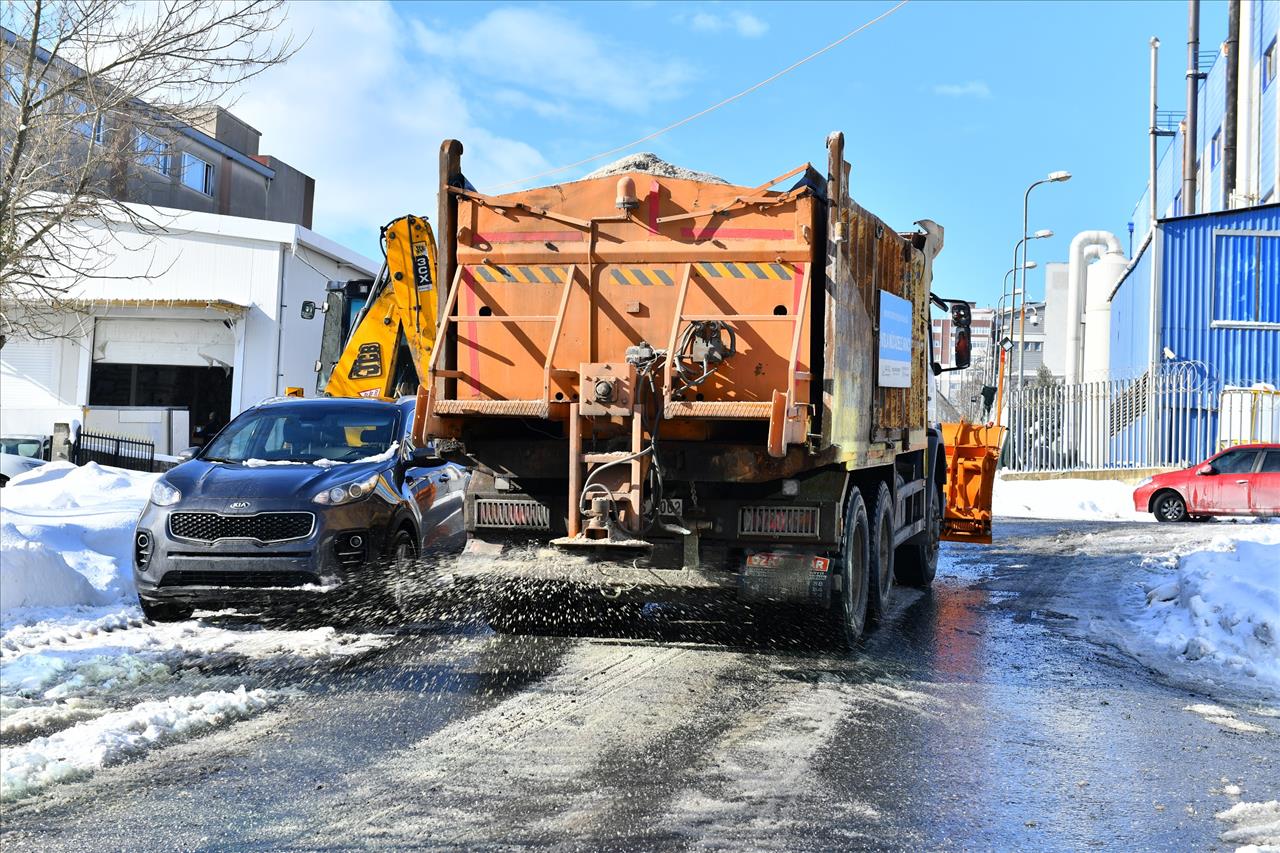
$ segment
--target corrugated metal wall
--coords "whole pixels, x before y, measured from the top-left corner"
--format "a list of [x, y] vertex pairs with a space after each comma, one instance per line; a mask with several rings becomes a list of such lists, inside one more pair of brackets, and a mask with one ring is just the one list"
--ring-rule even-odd
[[1154, 261], [1154, 247], [1149, 243], [1112, 297], [1109, 356], [1111, 378], [1116, 379], [1132, 378], [1148, 368], [1150, 355], [1149, 332], [1151, 278]]
[[[1161, 345], [1170, 348], [1177, 360], [1202, 362], [1216, 381], [1231, 383], [1266, 381], [1280, 382], [1280, 326], [1271, 315], [1280, 298], [1280, 204], [1167, 221], [1160, 224], [1163, 235]], [[1145, 313], [1129, 313], [1128, 306], [1113, 304], [1112, 327], [1131, 328], [1144, 321]], [[1222, 232], [1251, 232], [1238, 236]]]

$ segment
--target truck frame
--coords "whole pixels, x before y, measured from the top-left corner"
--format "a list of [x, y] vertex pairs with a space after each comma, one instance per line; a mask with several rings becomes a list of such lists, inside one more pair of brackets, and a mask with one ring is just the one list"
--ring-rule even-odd
[[[462, 144], [448, 139], [442, 145], [437, 282], [446, 283], [434, 348], [416, 406], [414, 437], [473, 470], [466, 497], [467, 550], [456, 574], [461, 582], [504, 584], [503, 607], [520, 607], [529, 581], [653, 600], [732, 594], [745, 601], [807, 604], [830, 612], [851, 642], [885, 609], [896, 583], [927, 586], [935, 573], [947, 466], [940, 434], [927, 415], [932, 363], [930, 305], [953, 306], [930, 293], [933, 261], [943, 246], [943, 228], [926, 219], [915, 232], [899, 234], [851, 200], [843, 134], [830, 135], [826, 175], [806, 164], [753, 188], [633, 172], [489, 197], [472, 190], [461, 172]], [[549, 561], [533, 555], [547, 546], [566, 555]]]

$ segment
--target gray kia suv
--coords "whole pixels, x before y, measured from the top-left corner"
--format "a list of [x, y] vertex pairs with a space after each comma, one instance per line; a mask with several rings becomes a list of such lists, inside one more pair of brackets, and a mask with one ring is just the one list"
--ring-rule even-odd
[[187, 619], [195, 605], [216, 606], [244, 600], [273, 598], [290, 591], [303, 594], [330, 593], [339, 588], [382, 589], [397, 584], [396, 571], [427, 550], [459, 550], [465, 539], [462, 509], [466, 470], [435, 458], [430, 448], [413, 447], [409, 434], [414, 401], [395, 403], [368, 399], [284, 398], [252, 407], [235, 418], [194, 457], [165, 473], [154, 485], [151, 499], [139, 518], [134, 539], [134, 576], [143, 611], [153, 620]]

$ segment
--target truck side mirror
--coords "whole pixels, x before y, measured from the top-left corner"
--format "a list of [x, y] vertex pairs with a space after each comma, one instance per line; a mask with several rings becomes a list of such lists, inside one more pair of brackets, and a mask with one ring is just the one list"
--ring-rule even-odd
[[955, 338], [953, 356], [953, 366], [957, 368], [966, 368], [970, 366], [971, 360], [971, 333], [968, 327], [957, 330], [954, 334]]
[[954, 329], [953, 366], [958, 369], [970, 367], [972, 354], [971, 327], [972, 318], [970, 306], [965, 302], [959, 301], [950, 303], [950, 311]]

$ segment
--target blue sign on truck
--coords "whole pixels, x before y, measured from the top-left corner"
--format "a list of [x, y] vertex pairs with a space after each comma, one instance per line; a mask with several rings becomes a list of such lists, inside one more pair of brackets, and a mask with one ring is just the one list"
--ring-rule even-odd
[[912, 307], [911, 302], [881, 289], [880, 294], [878, 384], [882, 387], [905, 388], [911, 387]]

